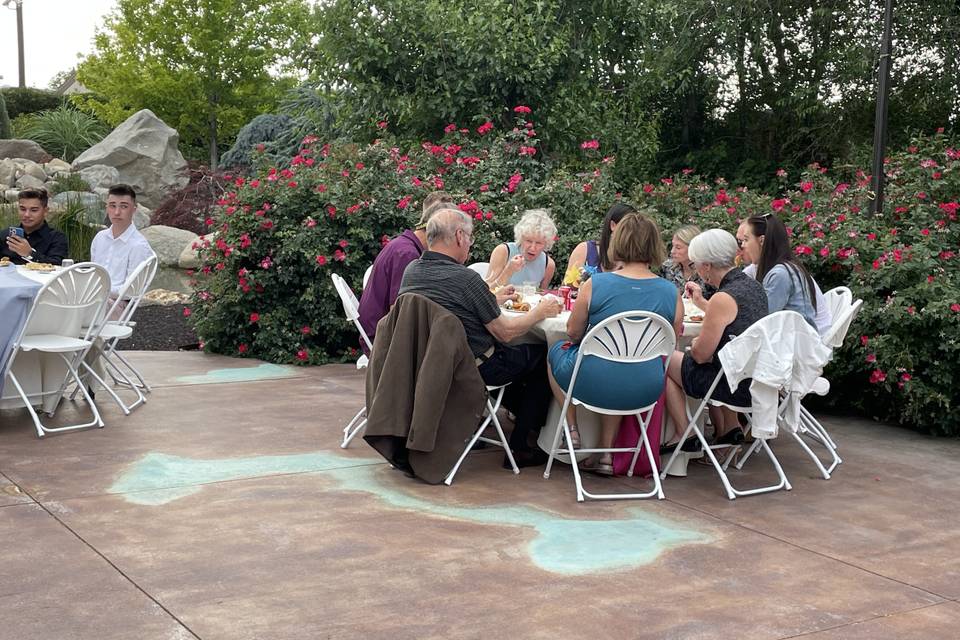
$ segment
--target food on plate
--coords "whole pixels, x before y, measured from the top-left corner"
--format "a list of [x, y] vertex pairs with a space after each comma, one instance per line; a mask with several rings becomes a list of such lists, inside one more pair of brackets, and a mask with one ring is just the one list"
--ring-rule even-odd
[[52, 271], [56, 269], [55, 265], [48, 263], [44, 263], [30, 262], [24, 265], [25, 269], [32, 271], [44, 272], [48, 272]]
[[504, 308], [510, 310], [518, 312], [525, 312], [530, 311], [531, 307], [530, 303], [510, 300], [507, 300], [504, 304]]
[[4, 258], [0, 258], [0, 267], [4, 267], [12, 265], [12, 263], [8, 257], [2, 257]]

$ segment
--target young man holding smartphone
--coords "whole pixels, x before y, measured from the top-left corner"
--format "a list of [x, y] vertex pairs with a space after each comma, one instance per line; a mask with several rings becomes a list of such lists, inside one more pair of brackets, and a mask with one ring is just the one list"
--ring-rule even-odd
[[45, 219], [48, 209], [48, 193], [41, 189], [25, 189], [18, 193], [18, 209], [21, 226], [8, 228], [0, 248], [0, 256], [7, 257], [16, 264], [24, 264], [30, 262], [47, 263], [60, 265], [68, 253], [68, 243], [65, 235], [49, 226]]

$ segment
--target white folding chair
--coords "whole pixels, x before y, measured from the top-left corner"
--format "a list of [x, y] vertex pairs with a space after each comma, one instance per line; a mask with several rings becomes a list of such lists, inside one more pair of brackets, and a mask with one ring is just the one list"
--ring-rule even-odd
[[829, 308], [833, 322], [832, 326], [835, 326], [837, 320], [846, 308], [853, 304], [853, 298], [851, 290], [843, 285], [829, 290], [823, 294]]
[[467, 267], [479, 274], [482, 278], [486, 278], [489, 268], [489, 262], [475, 262]]
[[[739, 496], [744, 496], [777, 491], [783, 489], [790, 491], [792, 487], [784, 472], [780, 463], [770, 447], [766, 438], [757, 438], [751, 446], [750, 455], [757, 449], [763, 449], [777, 474], [778, 480], [775, 484], [744, 490], [736, 489], [732, 484], [726, 472], [737, 451], [730, 452], [721, 466], [713, 450], [723, 448], [741, 448], [743, 445], [710, 445], [697, 421], [708, 406], [716, 406], [725, 407], [745, 416], [749, 427], [753, 424], [753, 412], [750, 406], [737, 406], [713, 399], [712, 396], [718, 384], [728, 384], [722, 367], [692, 416], [687, 406], [688, 424], [679, 441], [684, 443], [691, 434], [697, 437], [706, 455], [718, 474], [720, 478], [728, 498], [732, 500]], [[660, 478], [664, 478], [681, 451], [681, 447], [677, 446], [664, 468]], [[734, 344], [744, 336], [732, 338], [725, 348]], [[768, 316], [759, 320], [755, 325], [766, 321], [773, 316]], [[782, 403], [778, 408], [778, 414], [783, 408]], [[723, 349], [717, 357], [723, 358]], [[743, 464], [738, 464], [736, 468], [741, 469]]]
[[[132, 318], [148, 289], [156, 273], [158, 266], [158, 258], [154, 255], [139, 265], [121, 287], [116, 298], [109, 306], [106, 316], [107, 320], [99, 334], [103, 344], [99, 349], [95, 346], [90, 353], [96, 353], [115, 386], [128, 388], [136, 394], [136, 400], [128, 406], [110, 385], [104, 387], [126, 416], [131, 411], [147, 401], [145, 394], [152, 391], [140, 372], [117, 349], [118, 341], [130, 338], [136, 324]], [[84, 370], [90, 371], [89, 359], [83, 362]], [[71, 395], [71, 401], [76, 395], [79, 389], [74, 389]]]
[[[553, 462], [559, 452], [561, 432], [564, 436], [575, 481], [578, 503], [587, 498], [602, 500], [657, 497], [663, 499], [661, 479], [651, 448], [647, 433], [656, 403], [624, 410], [615, 410], [587, 404], [573, 395], [577, 377], [584, 358], [590, 357], [618, 363], [640, 363], [671, 356], [675, 348], [676, 338], [672, 325], [658, 315], [643, 311], [627, 311], [609, 317], [591, 329], [582, 340], [566, 394], [543, 478], [549, 478]], [[648, 461], [651, 467], [654, 486], [651, 491], [643, 493], [620, 493], [610, 494], [592, 493], [584, 490], [576, 454], [632, 452], [633, 456], [628, 473], [630, 477], [642, 449], [645, 449]], [[595, 413], [610, 415], [636, 415], [640, 426], [640, 437], [635, 447], [579, 449], [574, 450], [566, 414], [571, 402]]]
[[[824, 479], [829, 480], [837, 466], [843, 462], [837, 452], [837, 447], [827, 431], [807, 409], [801, 405], [797, 432], [786, 430], [790, 437], [797, 442], [813, 462]], [[850, 306], [837, 305], [838, 315], [834, 316], [834, 322], [827, 334], [823, 338], [823, 343], [832, 348], [840, 345], [852, 322], [861, 308], [863, 301], [859, 299]], [[824, 447], [831, 459], [825, 464], [805, 441], [803, 436]], [[810, 392], [819, 395], [826, 395], [829, 391], [829, 381], [821, 376]], [[759, 446], [759, 441], [755, 441], [742, 455], [736, 465], [736, 469], [741, 469], [746, 462]], [[827, 293], [834, 293], [835, 289]]]
[[[368, 351], [372, 351], [372, 345], [367, 335], [359, 321], [359, 302], [351, 289], [344, 279], [334, 272], [331, 277], [342, 304], [347, 321], [353, 323], [367, 347]], [[340, 446], [345, 449], [356, 435], [361, 431], [366, 424], [366, 406], [364, 405], [343, 429], [343, 439]], [[357, 362], [357, 369], [366, 368], [368, 361], [367, 355], [361, 355]]]
[[[454, 466], [448, 474], [444, 481], [447, 486], [451, 485], [455, 476], [466, 457], [478, 441], [502, 447], [505, 451], [512, 468], [514, 474], [519, 474], [520, 470], [515, 461], [510, 447], [498, 418], [497, 413], [502, 401], [505, 390], [508, 385], [487, 386], [488, 397], [487, 398], [484, 419], [465, 448]], [[497, 431], [498, 439], [491, 439], [482, 435], [491, 422]]]
[[[13, 347], [9, 361], [7, 375], [30, 414], [39, 438], [47, 434], [104, 425], [97, 407], [81, 380], [78, 368], [99, 334], [105, 321], [105, 308], [110, 291], [110, 276], [104, 268], [92, 263], [79, 263], [63, 270], [53, 276], [51, 280], [43, 285], [35, 298], [24, 326]], [[91, 409], [94, 418], [90, 422], [59, 427], [47, 427], [41, 421], [33, 405], [42, 403], [44, 393], [27, 394], [14, 371], [14, 363], [20, 351], [25, 352], [35, 351], [59, 356], [67, 366], [67, 373], [57, 392], [61, 396], [67, 384], [72, 381], [81, 386], [80, 390]]]
[[373, 263], [365, 270], [362, 281], [362, 289], [366, 290], [365, 289], [367, 285], [373, 270]]

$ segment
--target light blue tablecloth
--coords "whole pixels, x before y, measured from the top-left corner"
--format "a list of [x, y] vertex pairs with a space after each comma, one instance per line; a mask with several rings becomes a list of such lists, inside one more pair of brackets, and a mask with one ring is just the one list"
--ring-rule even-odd
[[17, 273], [15, 267], [0, 267], [0, 396], [2, 396], [7, 366], [14, 340], [19, 336], [34, 298], [41, 287], [39, 283], [24, 277]]

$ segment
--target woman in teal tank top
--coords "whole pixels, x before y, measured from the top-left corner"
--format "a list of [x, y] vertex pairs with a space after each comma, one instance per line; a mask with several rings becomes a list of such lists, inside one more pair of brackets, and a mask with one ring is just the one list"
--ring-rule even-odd
[[[567, 324], [567, 332], [574, 344], [558, 342], [551, 347], [548, 357], [551, 383], [555, 396], [562, 403], [571, 379], [579, 348], [579, 342], [589, 329], [608, 317], [627, 311], [648, 311], [663, 317], [679, 333], [682, 327], [683, 307], [675, 285], [651, 272], [651, 264], [658, 266], [663, 262], [664, 247], [655, 222], [638, 214], [630, 214], [622, 219], [614, 233], [610, 250], [611, 258], [623, 263], [624, 267], [616, 272], [596, 274], [581, 287], [577, 302]], [[640, 363], [617, 363], [597, 358], [588, 358], [582, 361], [573, 395], [585, 403], [612, 409], [625, 409], [653, 404], [663, 391], [665, 378], [665, 363], [658, 359]], [[612, 448], [622, 416], [601, 415], [602, 429], [599, 448]], [[603, 454], [592, 468], [601, 473], [612, 474], [612, 460], [610, 454]], [[579, 433], [576, 426], [576, 413], [572, 404], [567, 417], [575, 447], [579, 445]]]
[[538, 209], [526, 211], [514, 228], [515, 241], [498, 245], [491, 254], [488, 271], [485, 279], [491, 287], [509, 284], [518, 286], [528, 283], [534, 283], [539, 289], [548, 289], [556, 268], [554, 260], [547, 253], [552, 248], [557, 230], [547, 211]]

